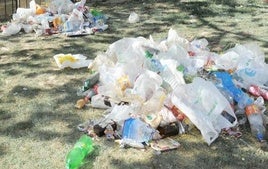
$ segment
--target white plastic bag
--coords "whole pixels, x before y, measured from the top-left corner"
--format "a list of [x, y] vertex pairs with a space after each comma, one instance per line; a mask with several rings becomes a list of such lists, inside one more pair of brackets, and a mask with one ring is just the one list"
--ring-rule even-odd
[[130, 23], [135, 23], [139, 22], [140, 19], [138, 14], [134, 12], [131, 12], [129, 16], [128, 21]]
[[67, 32], [72, 32], [76, 31], [81, 30], [83, 29], [83, 25], [84, 21], [83, 17], [83, 13], [77, 9], [73, 9], [73, 10], [70, 16], [66, 22], [64, 24], [64, 31]]
[[176, 87], [177, 86], [183, 84], [185, 84], [185, 81], [183, 77], [183, 73], [179, 71], [176, 69], [177, 65], [177, 61], [173, 59], [161, 59], [160, 61], [163, 66], [164, 66], [164, 70], [160, 73], [160, 75], [165, 82], [169, 84], [173, 91]]
[[170, 110], [166, 107], [162, 107], [161, 111], [158, 113], [161, 117], [162, 115], [162, 119], [160, 123], [160, 126], [165, 126], [169, 125], [169, 124], [177, 121], [177, 119]]
[[[223, 128], [227, 128], [232, 127], [236, 125], [237, 121], [236, 117], [229, 103], [226, 99], [215, 86], [212, 82], [206, 81], [200, 77], [196, 77], [191, 84], [182, 85], [176, 88], [171, 99], [173, 104], [181, 110], [191, 121], [196, 127], [200, 130], [203, 137], [209, 146], [216, 139]], [[227, 112], [235, 121], [231, 122], [225, 118], [222, 114], [223, 111]]]
[[217, 68], [220, 69], [228, 70], [231, 69], [236, 69], [237, 67], [241, 56], [239, 56], [236, 52], [232, 51], [229, 51], [215, 58], [215, 63]]
[[76, 68], [88, 67], [88, 65], [93, 61], [91, 60], [87, 60], [87, 57], [83, 55], [79, 54], [71, 55], [73, 54], [58, 54], [54, 56], [54, 58], [58, 67], [61, 69], [63, 69], [67, 67]]
[[3, 30], [2, 35], [7, 36], [9, 36], [19, 33], [22, 27], [21, 24], [13, 23], [9, 23], [11, 24], [8, 24], [6, 28]]
[[46, 0], [46, 3], [47, 1], [49, 11], [53, 13], [63, 14], [67, 14], [72, 11], [75, 7], [75, 4], [70, 0]]
[[139, 75], [134, 84], [133, 91], [132, 89], [132, 94], [136, 94], [140, 96], [145, 101], [149, 100], [155, 93], [160, 87], [162, 83], [162, 78], [156, 73], [152, 71], [148, 70], [143, 73], [144, 74]]

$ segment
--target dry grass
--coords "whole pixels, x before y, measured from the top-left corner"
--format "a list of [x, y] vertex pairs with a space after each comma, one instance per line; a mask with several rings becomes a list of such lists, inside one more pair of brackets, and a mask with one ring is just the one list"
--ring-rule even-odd
[[[108, 1], [89, 3], [90, 7], [99, 9], [109, 16], [109, 29], [104, 32], [83, 37], [71, 38], [60, 35], [37, 37], [33, 34], [21, 34], [10, 37], [0, 37], [0, 137], [0, 167], [6, 169], [27, 169], [38, 168], [59, 169], [64, 168], [66, 154], [82, 134], [76, 129], [77, 125], [91, 119], [95, 119], [102, 116], [103, 111], [87, 107], [81, 110], [74, 109], [74, 104], [79, 97], [75, 93], [89, 74], [87, 69], [70, 69], [58, 70], [53, 58], [55, 54], [63, 53], [82, 54], [93, 59], [99, 51], [105, 51], [109, 45], [115, 41], [124, 37], [132, 37], [143, 36], [148, 38], [150, 34], [157, 39], [165, 38], [170, 27], [174, 28], [184, 37], [190, 40], [196, 38], [206, 37], [209, 42], [210, 47], [213, 51], [222, 52], [237, 43], [241, 44], [254, 41], [258, 43], [267, 56], [268, 52], [268, 31], [267, 26], [268, 6], [259, 1], [236, 1], [237, 5], [224, 0], [218, 1], [169, 1], [154, 0], [143, 1], [124, 1], [115, 5]], [[182, 145], [179, 149], [158, 155], [150, 148], [145, 151], [134, 149], [120, 149], [117, 143], [107, 141], [103, 138], [96, 142], [96, 153], [89, 157], [83, 168], [113, 168], [117, 169], [134, 168], [226, 168], [266, 168], [268, 163], [268, 153], [261, 150], [261, 145], [249, 134], [249, 126], [241, 127], [243, 134], [241, 140], [221, 135], [211, 146], [207, 146], [200, 134], [196, 129], [188, 134], [174, 137]], [[132, 25], [126, 22], [131, 10], [140, 14], [141, 22]]]

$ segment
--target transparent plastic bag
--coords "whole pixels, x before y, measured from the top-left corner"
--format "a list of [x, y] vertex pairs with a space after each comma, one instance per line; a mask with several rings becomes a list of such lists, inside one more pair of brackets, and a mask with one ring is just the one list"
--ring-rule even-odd
[[160, 74], [162, 78], [165, 82], [169, 84], [173, 91], [176, 87], [177, 86], [183, 84], [185, 84], [185, 81], [183, 77], [183, 73], [179, 71], [176, 69], [177, 65], [177, 62], [175, 60], [171, 59], [164, 59], [166, 60], [160, 59], [161, 62], [164, 67], [164, 69]]
[[63, 14], [67, 14], [72, 11], [75, 7], [75, 4], [70, 0], [46, 0], [46, 3], [48, 6], [49, 11], [53, 13]]
[[159, 89], [162, 83], [162, 78], [156, 73], [152, 71], [146, 70], [143, 74], [139, 75], [134, 84], [133, 91], [132, 89], [132, 94], [136, 94], [140, 96], [145, 101], [149, 100], [154, 94], [157, 89]]
[[[213, 83], [206, 81], [199, 77], [194, 78], [192, 83], [180, 86], [176, 88], [171, 99], [173, 104], [181, 110], [191, 121], [196, 127], [200, 130], [203, 137], [209, 146], [213, 141], [215, 141], [221, 131], [221, 129], [236, 126], [237, 120], [232, 108], [227, 100], [220, 92]], [[222, 112], [227, 112], [235, 120], [232, 122], [228, 121], [222, 114]]]
[[138, 118], [130, 118], [126, 120], [125, 120], [123, 128], [122, 136], [123, 140], [128, 139], [130, 139], [138, 143], [148, 142], [153, 139], [153, 134], [155, 133], [155, 129], [151, 128], [149, 125], [142, 121]]
[[236, 69], [238, 65], [240, 58], [240, 57], [237, 53], [233, 51], [228, 51], [230, 52], [227, 52], [215, 58], [215, 63], [217, 68], [220, 69], [227, 70], [232, 69]]

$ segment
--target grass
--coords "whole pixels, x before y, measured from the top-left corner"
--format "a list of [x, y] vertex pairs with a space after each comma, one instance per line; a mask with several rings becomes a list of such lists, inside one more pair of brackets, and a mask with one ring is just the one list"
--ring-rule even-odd
[[[3, 169], [34, 169], [38, 168], [57, 169], [64, 168], [66, 155], [81, 135], [75, 126], [90, 119], [100, 118], [104, 111], [87, 107], [79, 111], [74, 107], [76, 100], [81, 98], [76, 95], [77, 90], [89, 74], [89, 70], [85, 68], [79, 69], [70, 69], [58, 70], [52, 56], [62, 53], [82, 54], [92, 59], [101, 51], [105, 51], [111, 43], [124, 37], [133, 37], [142, 36], [148, 38], [150, 34], [156, 39], [166, 38], [168, 30], [172, 27], [182, 36], [190, 40], [197, 38], [206, 38], [209, 42], [209, 48], [213, 51], [220, 53], [237, 44], [243, 44], [249, 42], [257, 42], [267, 57], [268, 51], [268, 31], [267, 26], [268, 6], [259, 0], [249, 1], [243, 0], [229, 1], [225, 0], [201, 1], [186, 0], [182, 1], [172, 0], [165, 1], [161, 0], [133, 1], [90, 1], [89, 6], [100, 10], [109, 16], [109, 29], [103, 32], [83, 37], [69, 38], [62, 35], [45, 36], [37, 37], [33, 34], [26, 34], [22, 33], [9, 37], [0, 37], [0, 138], [0, 164]], [[117, 143], [107, 141], [103, 138], [96, 142], [97, 150], [93, 155], [88, 157], [86, 164], [81, 168], [113, 168], [117, 169], [134, 168], [221, 168], [266, 168], [268, 163], [268, 154], [261, 149], [261, 145], [251, 136], [248, 125], [240, 128], [244, 135], [239, 139], [222, 135], [210, 146], [205, 143], [200, 133], [196, 128], [188, 134], [172, 137], [182, 145], [178, 150], [157, 154], [150, 147], [145, 151], [134, 149], [120, 149]], [[136, 24], [130, 24], [126, 22], [131, 10], [140, 15], [141, 21]]]

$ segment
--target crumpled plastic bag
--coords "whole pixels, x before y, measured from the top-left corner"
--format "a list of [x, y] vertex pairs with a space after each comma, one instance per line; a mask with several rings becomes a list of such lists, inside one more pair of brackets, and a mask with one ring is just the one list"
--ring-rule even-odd
[[131, 140], [135, 142], [137, 143], [135, 144], [141, 144], [144, 142], [148, 142], [153, 139], [153, 136], [156, 131], [147, 124], [139, 119], [140, 118], [130, 118], [124, 121], [124, 122], [122, 134], [122, 139], [125, 140]]
[[54, 13], [63, 14], [67, 14], [72, 11], [75, 7], [75, 4], [70, 0], [47, 0], [48, 8], [50, 12]]
[[[234, 127], [237, 123], [237, 119], [228, 101], [220, 92], [213, 83], [205, 80], [199, 77], [196, 77], [191, 84], [182, 85], [175, 89], [174, 93], [171, 99], [173, 104], [181, 110], [191, 121], [196, 127], [200, 130], [203, 137], [209, 146], [213, 141], [215, 141], [222, 129], [227, 128]], [[231, 122], [221, 114], [224, 112], [226, 113], [235, 120]]]
[[2, 35], [7, 36], [9, 36], [17, 34], [21, 30], [22, 26], [21, 24], [13, 23], [9, 23], [4, 30], [3, 29]]
[[55, 62], [56, 60], [57, 66], [61, 69], [63, 69], [67, 67], [76, 68], [88, 67], [88, 65], [93, 61], [91, 60], [87, 60], [87, 57], [83, 55], [79, 54], [71, 55], [73, 54], [58, 54], [54, 56]]
[[136, 23], [140, 21], [139, 15], [137, 13], [133, 12], [131, 12], [129, 16], [128, 21], [130, 23]]

